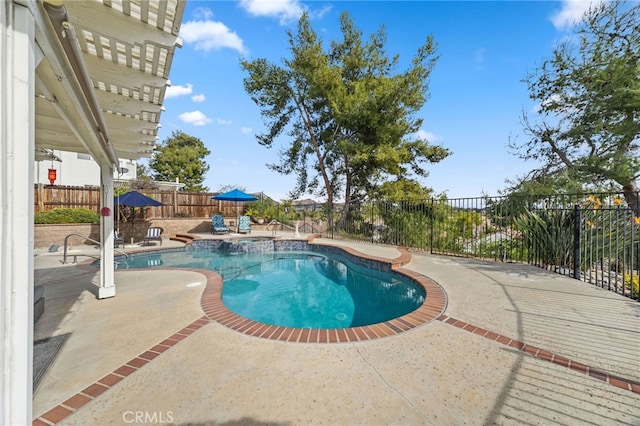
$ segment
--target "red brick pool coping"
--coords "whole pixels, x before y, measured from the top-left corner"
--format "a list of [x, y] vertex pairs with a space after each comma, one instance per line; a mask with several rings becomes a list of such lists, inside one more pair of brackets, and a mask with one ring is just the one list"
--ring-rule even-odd
[[[230, 311], [223, 305], [221, 299], [222, 277], [212, 271], [197, 269], [182, 269], [202, 273], [206, 278], [207, 282], [201, 298], [201, 304], [205, 315], [165, 339], [100, 379], [33, 420], [32, 425], [37, 426], [56, 425], [88, 403], [113, 387], [127, 377], [143, 367], [202, 327], [214, 321], [234, 330], [250, 336], [289, 342], [324, 343], [357, 342], [395, 335], [436, 319], [442, 322], [510, 347], [526, 355], [561, 366], [624, 390], [640, 395], [640, 382], [635, 381], [573, 360], [565, 357], [448, 316], [443, 313], [447, 304], [446, 294], [440, 285], [426, 276], [402, 267], [412, 259], [410, 254], [405, 248], [398, 248], [401, 255], [392, 260], [370, 256], [346, 247], [339, 247], [349, 253], [367, 259], [390, 263], [394, 271], [410, 278], [425, 288], [427, 295], [423, 304], [414, 312], [386, 322], [369, 326], [340, 329], [325, 329], [321, 330], [299, 329], [269, 325], [249, 320]], [[76, 266], [79, 268], [95, 270], [92, 259]]]

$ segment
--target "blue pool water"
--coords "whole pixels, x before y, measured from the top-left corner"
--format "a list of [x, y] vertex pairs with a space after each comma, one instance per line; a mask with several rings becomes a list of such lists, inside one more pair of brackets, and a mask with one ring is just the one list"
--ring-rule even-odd
[[268, 324], [300, 328], [343, 328], [368, 325], [385, 321], [404, 315], [418, 308], [424, 302], [425, 294], [423, 289], [411, 281], [395, 273], [372, 270], [353, 263], [339, 254], [322, 254], [309, 251], [285, 251], [234, 253], [218, 250], [205, 249], [201, 250], [164, 251], [131, 256], [126, 262], [119, 263], [119, 267], [143, 268], [160, 266], [210, 269], [220, 274], [224, 280], [222, 300], [229, 310], [250, 319]]

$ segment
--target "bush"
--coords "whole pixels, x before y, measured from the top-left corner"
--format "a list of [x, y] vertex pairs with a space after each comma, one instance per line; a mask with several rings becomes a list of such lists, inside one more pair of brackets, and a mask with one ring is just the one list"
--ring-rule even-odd
[[35, 224], [53, 224], [76, 223], [96, 223], [100, 221], [99, 213], [88, 209], [81, 208], [75, 209], [63, 208], [59, 208], [41, 212], [35, 215], [34, 220]]
[[633, 294], [635, 298], [640, 298], [640, 278], [636, 273], [636, 275], [632, 277], [631, 274], [625, 273], [624, 276], [624, 283], [627, 290], [632, 290], [632, 285], [633, 287]]

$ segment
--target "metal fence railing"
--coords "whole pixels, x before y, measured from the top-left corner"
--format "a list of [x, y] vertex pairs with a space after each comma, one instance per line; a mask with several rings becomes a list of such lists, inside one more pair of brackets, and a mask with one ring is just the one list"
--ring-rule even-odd
[[432, 253], [481, 258], [509, 262], [524, 262], [587, 282], [640, 301], [640, 218], [638, 213], [628, 208], [621, 194], [591, 194], [586, 195], [561, 195], [532, 198], [504, 197], [486, 197], [455, 199], [437, 199], [402, 201], [372, 201], [349, 205], [348, 211], [340, 206], [327, 213], [330, 224], [326, 232], [329, 237], [355, 239], [376, 244], [392, 244]]

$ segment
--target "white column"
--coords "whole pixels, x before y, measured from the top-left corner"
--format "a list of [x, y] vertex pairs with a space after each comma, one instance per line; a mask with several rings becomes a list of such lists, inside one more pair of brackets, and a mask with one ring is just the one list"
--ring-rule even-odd
[[97, 298], [102, 299], [115, 296], [116, 291], [114, 273], [114, 207], [113, 180], [114, 166], [104, 159], [100, 165], [101, 175], [101, 213], [106, 207], [109, 211], [109, 216], [101, 216], [100, 239], [101, 243], [100, 281], [100, 285]]
[[0, 351], [1, 384], [0, 389], [0, 425], [31, 425], [32, 410], [33, 292], [34, 283], [33, 264], [33, 217], [35, 116], [35, 57], [34, 18], [28, 9], [9, 1], [2, 1], [0, 5], [0, 100], [0, 337], [2, 344]]

